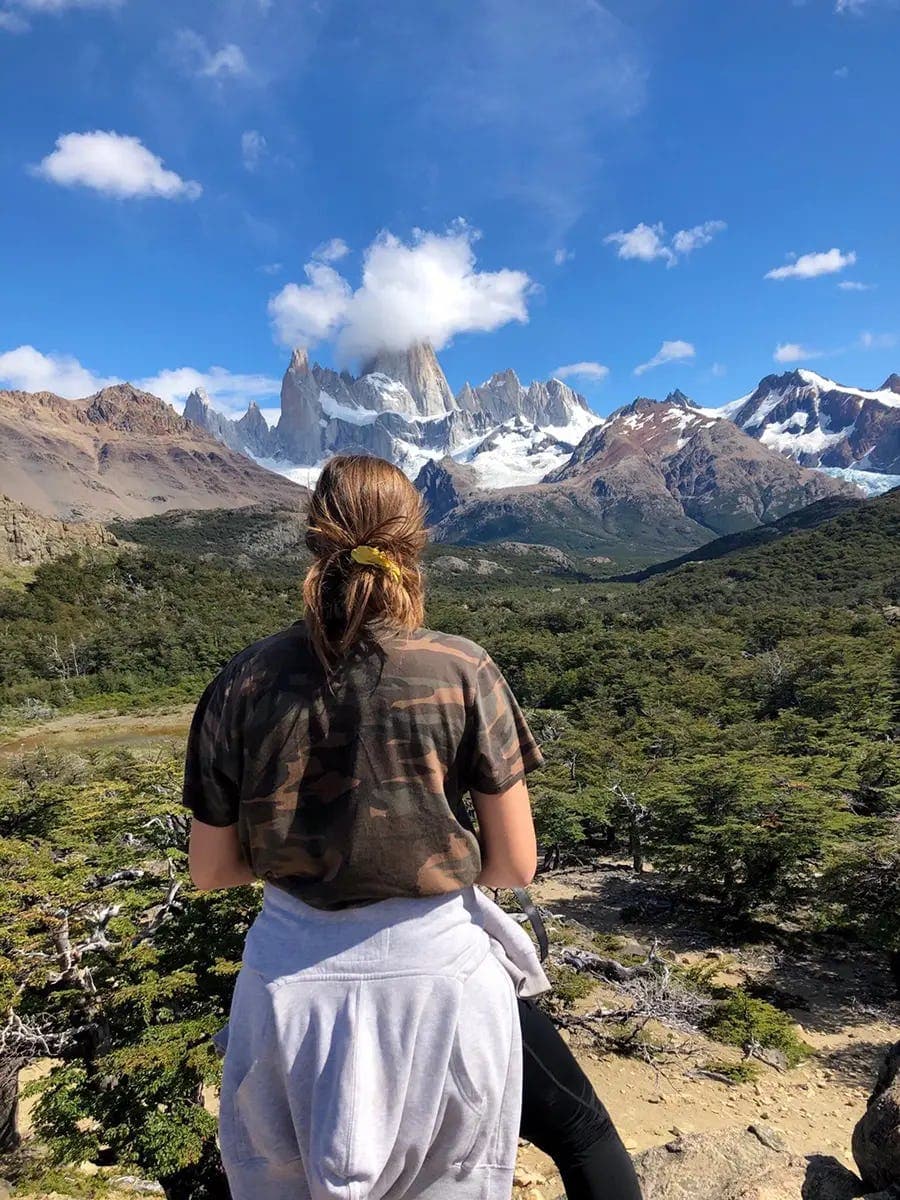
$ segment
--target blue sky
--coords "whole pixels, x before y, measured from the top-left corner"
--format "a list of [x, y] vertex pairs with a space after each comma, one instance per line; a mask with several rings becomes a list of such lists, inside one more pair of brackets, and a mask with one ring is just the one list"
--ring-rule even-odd
[[0, 386], [53, 387], [74, 396], [109, 378], [139, 379], [176, 402], [194, 382], [205, 382], [225, 410], [252, 396], [269, 406], [293, 341], [306, 340], [320, 361], [355, 364], [379, 342], [431, 335], [454, 388], [512, 365], [526, 382], [570, 367], [569, 378], [602, 414], [639, 394], [662, 395], [677, 385], [704, 404], [720, 404], [751, 389], [763, 374], [800, 364], [856, 386], [876, 387], [900, 362], [896, 49], [900, 41], [900, 5], [882, 0], [508, 0], [186, 0], [0, 0], [0, 89], [4, 113], [0, 315]]

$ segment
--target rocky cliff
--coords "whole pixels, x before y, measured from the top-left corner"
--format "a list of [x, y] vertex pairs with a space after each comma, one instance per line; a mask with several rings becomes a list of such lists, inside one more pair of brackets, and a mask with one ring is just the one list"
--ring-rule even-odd
[[0, 565], [34, 566], [75, 550], [112, 548], [118, 545], [116, 537], [101, 524], [92, 522], [77, 523], [59, 521], [36, 512], [4, 495], [0, 495]]

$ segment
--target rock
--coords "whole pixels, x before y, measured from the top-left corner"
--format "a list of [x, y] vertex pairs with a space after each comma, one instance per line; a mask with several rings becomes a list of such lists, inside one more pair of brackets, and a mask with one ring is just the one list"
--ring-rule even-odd
[[7, 1180], [0, 1179], [0, 1200], [10, 1200], [13, 1195], [12, 1186]]
[[867, 1110], [855, 1127], [852, 1139], [852, 1151], [861, 1175], [868, 1186], [884, 1189], [894, 1186], [900, 1188], [900, 1042], [896, 1042], [884, 1057], [874, 1090], [868, 1102]]
[[88, 522], [66, 522], [45, 516], [0, 494], [0, 564], [35, 565], [78, 550], [118, 546], [117, 538], [101, 524]]
[[125, 1192], [140, 1194], [155, 1194], [162, 1195], [165, 1191], [157, 1181], [144, 1179], [132, 1175], [113, 1176], [108, 1180], [111, 1186]]
[[[705, 1134], [681, 1134], [666, 1146], [657, 1146], [636, 1156], [635, 1163], [645, 1200], [802, 1200], [849, 1200], [861, 1196], [863, 1189], [860, 1180], [835, 1159], [823, 1156], [800, 1157], [773, 1147], [761, 1139], [760, 1134], [765, 1127], [758, 1126], [755, 1134], [744, 1128], [727, 1129]], [[768, 1140], [781, 1142], [771, 1131]]]
[[748, 1127], [748, 1131], [758, 1138], [761, 1143], [768, 1148], [775, 1151], [785, 1151], [785, 1145], [784, 1140], [768, 1126], [763, 1124], [752, 1124]]

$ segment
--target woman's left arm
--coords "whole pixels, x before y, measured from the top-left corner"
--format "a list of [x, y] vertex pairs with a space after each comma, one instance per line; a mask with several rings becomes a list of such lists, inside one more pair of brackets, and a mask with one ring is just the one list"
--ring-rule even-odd
[[229, 888], [254, 883], [256, 878], [244, 858], [238, 835], [238, 824], [218, 826], [207, 824], [194, 817], [191, 823], [189, 846], [189, 869], [193, 885], [200, 891]]

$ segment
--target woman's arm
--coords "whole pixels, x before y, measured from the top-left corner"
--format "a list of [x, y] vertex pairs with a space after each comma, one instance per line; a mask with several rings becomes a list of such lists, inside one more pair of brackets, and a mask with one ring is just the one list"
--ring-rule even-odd
[[192, 881], [199, 891], [228, 888], [253, 883], [256, 878], [244, 858], [239, 841], [237, 824], [220, 827], [207, 824], [194, 817], [191, 824], [189, 847], [189, 868]]
[[526, 887], [533, 879], [537, 865], [537, 846], [527, 787], [525, 781], [519, 781], [503, 793], [489, 794], [470, 791], [478, 820], [482, 859], [482, 870], [476, 882], [492, 888]]

